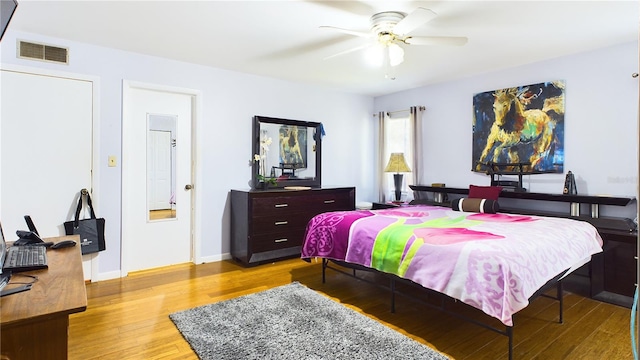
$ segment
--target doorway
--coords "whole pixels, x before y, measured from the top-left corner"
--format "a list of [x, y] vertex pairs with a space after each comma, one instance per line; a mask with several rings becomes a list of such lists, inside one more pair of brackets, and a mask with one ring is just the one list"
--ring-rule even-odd
[[193, 220], [195, 192], [193, 185], [194, 172], [193, 163], [193, 134], [196, 100], [200, 93], [196, 91], [124, 81], [123, 86], [123, 145], [122, 162], [123, 174], [122, 197], [122, 263], [123, 277], [129, 272], [195, 261], [196, 241], [193, 230]]

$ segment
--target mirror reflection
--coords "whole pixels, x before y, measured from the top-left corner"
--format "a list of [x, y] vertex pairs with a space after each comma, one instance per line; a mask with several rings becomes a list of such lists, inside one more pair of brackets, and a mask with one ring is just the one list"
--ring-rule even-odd
[[148, 220], [154, 220], [175, 219], [177, 215], [176, 210], [175, 198], [176, 190], [175, 156], [176, 148], [176, 115], [157, 115], [149, 114], [147, 124], [147, 192]]
[[254, 174], [254, 183], [258, 189], [266, 182], [270, 182], [269, 187], [300, 186], [320, 187], [320, 141], [317, 141], [320, 123], [305, 122], [293, 120], [261, 117], [256, 116], [254, 124], [254, 132], [256, 139], [254, 146], [254, 163], [256, 167]]
[[261, 150], [260, 157], [265, 161], [261, 161], [261, 166], [260, 173], [266, 176], [275, 178], [279, 181], [301, 179], [315, 179], [315, 159], [313, 155], [309, 157], [308, 139], [313, 139], [313, 129], [304, 127], [272, 124], [262, 124], [261, 129]]

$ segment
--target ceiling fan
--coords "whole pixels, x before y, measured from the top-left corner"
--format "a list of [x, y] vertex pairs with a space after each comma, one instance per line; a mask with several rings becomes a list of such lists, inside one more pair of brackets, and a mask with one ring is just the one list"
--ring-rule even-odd
[[321, 26], [321, 28], [329, 29], [341, 32], [346, 34], [360, 37], [373, 39], [374, 41], [324, 58], [327, 59], [372, 47], [376, 47], [382, 51], [383, 61], [385, 65], [393, 67], [398, 65], [404, 61], [404, 51], [402, 46], [407, 45], [447, 45], [460, 46], [466, 44], [468, 40], [466, 37], [422, 36], [410, 36], [411, 32], [424, 25], [435, 18], [438, 15], [430, 9], [422, 8], [418, 8], [408, 14], [397, 11], [387, 11], [374, 14], [370, 19], [371, 27], [369, 32], [345, 29], [331, 26]]

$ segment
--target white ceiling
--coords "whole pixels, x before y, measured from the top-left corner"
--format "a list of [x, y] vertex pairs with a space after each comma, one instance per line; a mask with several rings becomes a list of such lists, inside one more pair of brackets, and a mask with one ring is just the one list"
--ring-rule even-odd
[[[247, 73], [317, 85], [333, 87], [343, 91], [375, 96], [529, 63], [626, 42], [637, 41], [640, 14], [638, 1], [318, 1], [312, 0], [280, 1], [47, 1], [18, 0], [19, 6], [10, 25], [10, 30], [24, 31]], [[409, 13], [417, 7], [429, 8], [439, 16], [411, 35], [450, 36], [466, 36], [470, 40], [463, 47], [429, 46], [405, 46], [405, 62], [396, 68], [396, 80], [385, 79], [383, 69], [369, 67], [364, 58], [364, 50], [325, 60], [327, 56], [364, 44], [368, 39], [347, 35], [318, 27], [324, 25], [363, 31], [369, 31], [369, 19], [374, 13], [391, 10]], [[73, 48], [69, 54], [73, 62]]]

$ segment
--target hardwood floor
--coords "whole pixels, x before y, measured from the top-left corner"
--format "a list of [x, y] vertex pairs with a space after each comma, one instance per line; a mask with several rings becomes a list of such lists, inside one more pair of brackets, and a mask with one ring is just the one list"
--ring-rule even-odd
[[[507, 359], [507, 338], [495, 333], [403, 297], [396, 297], [396, 314], [389, 311], [390, 296], [388, 291], [333, 271], [327, 271], [327, 284], [322, 284], [320, 262], [307, 263], [299, 259], [292, 259], [245, 269], [231, 260], [194, 266], [187, 264], [134, 273], [126, 278], [87, 284], [88, 307], [86, 312], [71, 315], [69, 330], [69, 359], [198, 359], [168, 317], [170, 313], [259, 291], [297, 281], [325, 295], [455, 359]], [[599, 302], [570, 293], [565, 293], [564, 325], [557, 322], [558, 312], [557, 302], [546, 298], [539, 298], [515, 316], [514, 343], [514, 359], [632, 359], [629, 329], [630, 309]], [[485, 320], [489, 318], [477, 310], [457, 304], [463, 313]], [[381, 277], [367, 273], [367, 279], [375, 280]]]
[[164, 210], [153, 210], [149, 211], [149, 220], [155, 220], [162, 219], [175, 218], [176, 216], [176, 210], [166, 209]]

